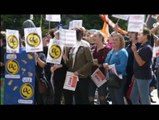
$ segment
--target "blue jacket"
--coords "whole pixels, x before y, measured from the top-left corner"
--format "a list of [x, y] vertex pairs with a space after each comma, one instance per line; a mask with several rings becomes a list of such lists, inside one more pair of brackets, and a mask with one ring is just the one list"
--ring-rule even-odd
[[[110, 65], [115, 64], [115, 67], [118, 74], [122, 74], [123, 76], [127, 75], [126, 70], [128, 59], [128, 54], [125, 48], [123, 48], [121, 49], [117, 51], [116, 51], [112, 49], [108, 54], [106, 58], [104, 63], [108, 63]], [[134, 64], [132, 63], [131, 63], [129, 64]]]

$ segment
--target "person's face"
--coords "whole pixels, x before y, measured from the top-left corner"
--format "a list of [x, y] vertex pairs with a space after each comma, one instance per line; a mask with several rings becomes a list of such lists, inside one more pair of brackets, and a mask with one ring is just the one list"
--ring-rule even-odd
[[51, 40], [49, 39], [51, 39], [51, 35], [49, 34], [47, 34], [47, 39]]
[[137, 41], [136, 33], [130, 32], [129, 34], [129, 38], [131, 42], [132, 40], [132, 43], [138, 42]]
[[121, 45], [120, 41], [120, 38], [118, 37], [113, 37], [112, 42], [112, 47], [115, 48], [120, 48], [120, 43]]
[[138, 41], [139, 43], [143, 43], [145, 41], [146, 37], [147, 36], [142, 34], [144, 33], [140, 32], [138, 34]]
[[59, 40], [59, 33], [56, 33], [55, 36], [56, 39]]
[[98, 34], [94, 34], [93, 37], [94, 43], [97, 44], [99, 43], [100, 39], [100, 38]]

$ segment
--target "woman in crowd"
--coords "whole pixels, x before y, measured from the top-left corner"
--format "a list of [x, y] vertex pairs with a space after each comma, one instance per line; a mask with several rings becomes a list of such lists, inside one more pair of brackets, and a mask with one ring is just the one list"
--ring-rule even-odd
[[119, 88], [108, 86], [111, 100], [112, 100], [112, 104], [124, 104], [124, 97], [123, 99], [124, 95], [124, 86], [126, 79], [126, 74], [127, 76], [126, 69], [128, 58], [128, 54], [125, 48], [125, 43], [124, 38], [121, 34], [117, 33], [115, 33], [111, 36], [113, 37], [112, 42], [112, 49], [108, 54], [105, 60], [105, 63], [107, 63], [107, 65], [105, 65], [106, 70], [108, 71], [109, 75], [112, 74], [114, 74], [109, 70], [111, 69], [109, 65], [115, 64], [115, 68], [118, 75], [122, 75], [121, 84], [119, 87]]
[[[104, 61], [107, 55], [110, 50], [107, 46], [104, 45], [104, 37], [103, 33], [98, 31], [99, 32], [95, 32], [93, 36], [93, 41], [95, 44], [96, 45], [92, 48], [93, 54], [93, 59], [92, 74], [93, 74], [96, 69], [99, 68], [105, 76], [105, 70], [103, 66]], [[104, 84], [98, 88], [98, 94], [100, 102], [100, 104], [106, 104], [106, 97], [107, 93], [106, 88], [106, 83]], [[89, 100], [90, 104], [94, 104], [94, 99], [95, 93], [97, 86], [95, 84], [92, 80], [90, 80], [89, 85]]]
[[140, 103], [143, 104], [150, 104], [149, 93], [149, 86], [152, 79], [152, 48], [150, 44], [149, 45], [149, 41], [151, 37], [150, 29], [149, 31], [147, 28], [144, 28], [142, 33], [141, 31], [138, 36], [138, 42], [142, 44], [141, 45], [138, 50], [135, 44], [132, 45], [132, 50], [134, 54], [134, 66], [133, 64], [134, 71], [134, 75], [135, 79], [133, 87], [131, 93], [131, 98], [132, 104], [139, 104], [139, 95], [140, 97]]
[[[67, 68], [63, 58], [62, 59], [61, 64], [53, 64], [50, 69], [53, 74], [53, 78], [52, 78], [54, 85], [54, 93], [55, 91], [54, 100], [54, 104], [61, 104], [62, 97], [63, 93], [62, 95], [63, 91], [63, 87], [65, 79]], [[54, 33], [55, 36], [54, 40], [59, 40], [59, 31], [57, 31]], [[50, 42], [52, 42], [51, 40]]]

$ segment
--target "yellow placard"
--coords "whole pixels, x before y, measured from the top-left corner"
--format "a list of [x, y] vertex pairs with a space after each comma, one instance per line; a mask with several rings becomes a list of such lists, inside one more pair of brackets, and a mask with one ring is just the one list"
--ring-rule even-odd
[[25, 99], [30, 99], [33, 95], [34, 91], [33, 93], [33, 88], [31, 84], [27, 83], [26, 83], [24, 84], [23, 84], [20, 90], [20, 92], [21, 96]]
[[30, 45], [32, 47], [36, 47], [40, 45], [41, 41], [41, 40], [38, 34], [36, 33], [31, 33], [27, 36], [27, 40], [26, 38], [28, 45]]
[[13, 49], [16, 49], [18, 46], [18, 40], [16, 36], [15, 35], [11, 35], [7, 38], [8, 44], [8, 46]]
[[6, 66], [8, 72], [12, 74], [17, 74], [19, 71], [19, 63], [15, 60], [8, 60], [7, 65], [6, 63], [7, 68]]
[[56, 45], [52, 45], [50, 49], [49, 53], [52, 58], [57, 59], [61, 56], [61, 50], [60, 46]]

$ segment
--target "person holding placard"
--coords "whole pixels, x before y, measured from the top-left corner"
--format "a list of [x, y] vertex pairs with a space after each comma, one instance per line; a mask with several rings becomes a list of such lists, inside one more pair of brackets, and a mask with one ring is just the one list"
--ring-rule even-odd
[[[96, 45], [92, 48], [93, 54], [93, 59], [92, 74], [98, 67], [101, 70], [104, 75], [105, 75], [105, 70], [103, 66], [102, 65], [107, 55], [110, 50], [107, 46], [104, 45], [104, 35], [103, 33], [99, 31], [100, 32], [95, 32], [93, 36], [93, 40], [95, 44]], [[106, 83], [103, 84], [103, 85], [98, 88], [98, 94], [100, 102], [100, 104], [106, 104], [106, 97], [107, 93], [106, 88]], [[97, 87], [95, 83], [91, 80], [90, 79], [89, 86], [89, 98], [90, 104], [94, 104], [94, 100], [95, 92]]]
[[0, 50], [1, 54], [0, 59], [0, 77], [3, 77], [4, 79], [5, 67], [4, 62], [4, 58], [6, 51], [6, 43], [5, 34], [0, 33]]
[[[53, 74], [53, 78], [52, 78], [54, 85], [54, 93], [55, 91], [54, 98], [54, 104], [56, 104], [60, 105], [61, 103], [63, 92], [63, 87], [65, 79], [67, 68], [66, 64], [65, 63], [63, 58], [62, 57], [61, 64], [53, 64], [50, 69], [50, 70]], [[59, 31], [57, 30], [54, 34], [54, 39], [59, 40]]]
[[73, 93], [75, 96], [75, 104], [89, 104], [88, 93], [88, 87], [90, 78], [89, 78], [91, 73], [91, 69], [93, 62], [93, 61], [89, 45], [85, 42], [87, 41], [82, 40], [83, 36], [83, 32], [81, 28], [79, 27], [77, 28], [75, 28], [77, 37], [77, 45], [76, 45], [70, 49], [69, 54], [68, 60], [67, 61], [68, 71], [75, 72], [73, 73], [79, 77], [79, 79], [75, 92], [69, 91], [67, 91], [67, 95], [69, 95], [70, 96], [66, 98], [68, 99], [64, 99], [67, 101], [66, 104], [72, 104], [73, 102]]
[[36, 74], [35, 89], [35, 104], [47, 104], [46, 101], [46, 96], [49, 94], [47, 90], [47, 93], [43, 93], [39, 92], [41, 91], [39, 87], [39, 82], [42, 81], [49, 90], [49, 85], [47, 80], [45, 76], [45, 73], [44, 68], [46, 65], [45, 58], [46, 60], [45, 54], [41, 52], [37, 53], [34, 53], [36, 68]]
[[[152, 80], [152, 48], [150, 44], [149, 43], [150, 37], [151, 39], [151, 34], [149, 29], [145, 28], [144, 27], [143, 31], [139, 32], [138, 38], [138, 42], [142, 44], [141, 45], [139, 49], [137, 51], [137, 48], [135, 44], [133, 44], [131, 48], [134, 54], [134, 62], [133, 67], [135, 80], [134, 83], [131, 93], [130, 97], [132, 102], [132, 104], [144, 104], [150, 105], [149, 91], [149, 87], [150, 83]], [[140, 103], [138, 98], [140, 95]]]
[[117, 33], [115, 33], [111, 36], [113, 37], [112, 42], [112, 50], [110, 51], [105, 59], [105, 64], [104, 66], [106, 69], [108, 71], [106, 76], [109, 77], [110, 74], [114, 74], [116, 73], [112, 70], [111, 69], [111, 65], [115, 64], [115, 70], [119, 78], [119, 75], [123, 77], [120, 77], [120, 83], [121, 83], [119, 87], [108, 86], [109, 91], [111, 100], [112, 100], [112, 104], [115, 105], [113, 104], [118, 104], [123, 105], [124, 103], [124, 87], [126, 79], [126, 74], [127, 76], [126, 69], [128, 58], [128, 54], [125, 48], [125, 43], [124, 38], [121, 34]]

